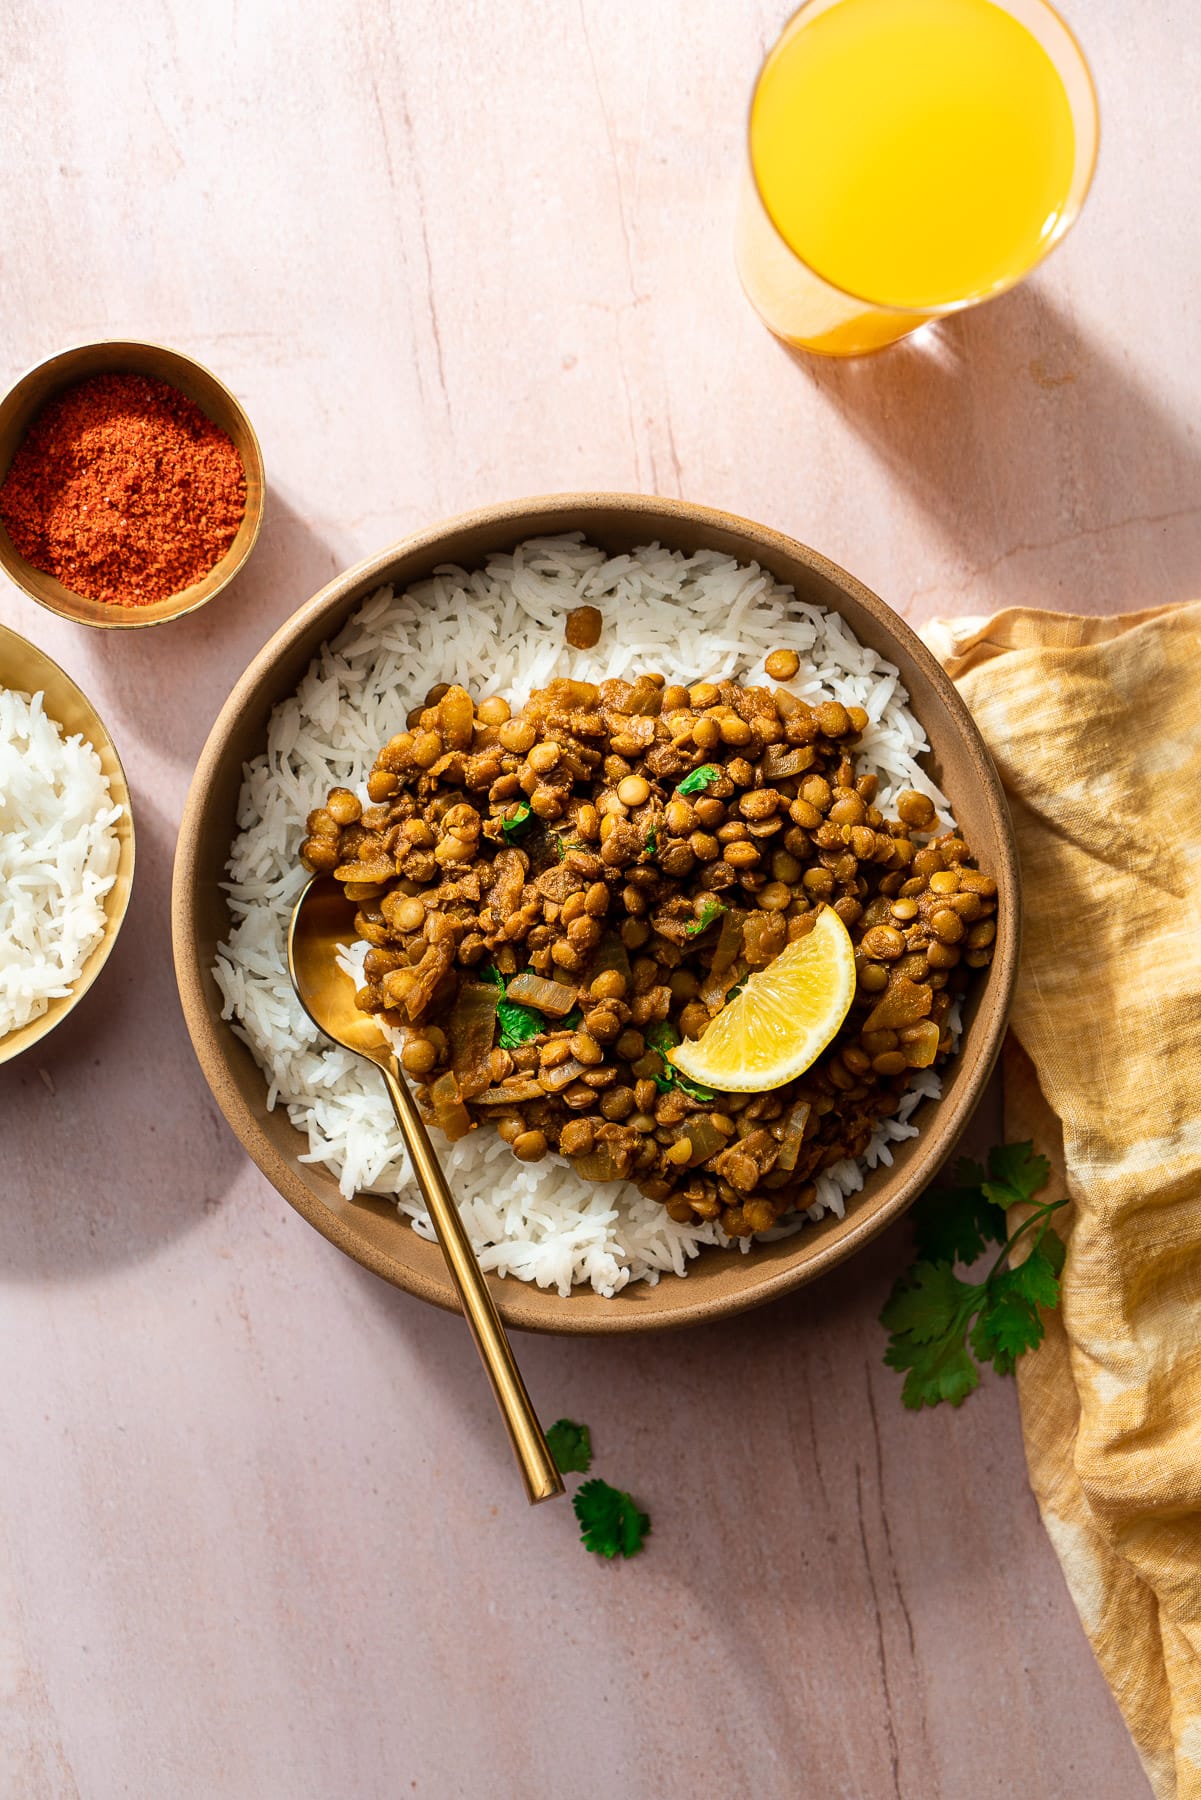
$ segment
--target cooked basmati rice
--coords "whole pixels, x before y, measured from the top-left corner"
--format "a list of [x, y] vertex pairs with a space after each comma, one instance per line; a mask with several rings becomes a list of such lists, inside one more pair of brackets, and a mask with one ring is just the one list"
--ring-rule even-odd
[[[948, 820], [950, 807], [915, 759], [928, 747], [895, 667], [856, 640], [838, 615], [804, 602], [760, 567], [707, 550], [688, 555], [654, 545], [611, 558], [576, 534], [527, 542], [472, 571], [446, 565], [399, 596], [383, 587], [360, 606], [270, 718], [266, 750], [245, 769], [227, 883], [233, 927], [214, 965], [228, 1019], [268, 1077], [268, 1106], [281, 1102], [310, 1147], [301, 1160], [326, 1165], [344, 1192], [391, 1196], [421, 1236], [434, 1236], [379, 1078], [367, 1065], [321, 1038], [293, 996], [286, 965], [287, 919], [307, 876], [297, 857], [307, 815], [338, 784], [365, 795], [365, 780], [378, 751], [434, 684], [460, 682], [478, 699], [499, 692], [518, 708], [533, 689], [560, 675], [596, 680], [657, 668], [674, 681], [732, 678], [765, 683], [764, 658], [783, 644], [802, 657], [790, 690], [809, 702], [833, 699], [863, 707], [870, 720], [856, 755], [879, 779], [881, 809], [904, 787], [925, 792]], [[630, 1183], [589, 1184], [557, 1155], [526, 1165], [492, 1131], [478, 1130], [442, 1152], [447, 1173], [483, 1267], [567, 1294], [579, 1283], [609, 1297], [633, 1281], [655, 1282], [664, 1271], [681, 1275], [703, 1246], [727, 1243], [715, 1223], [678, 1224]], [[917, 1071], [897, 1114], [880, 1122], [863, 1157], [823, 1171], [808, 1218], [844, 1209], [872, 1167], [893, 1161], [890, 1144], [918, 1134], [910, 1114], [942, 1087], [934, 1070]], [[601, 610], [605, 627], [594, 651], [564, 645], [563, 614], [585, 601]], [[799, 1216], [764, 1237], [800, 1228]]]
[[31, 696], [0, 687], [0, 1040], [44, 1015], [53, 999], [68, 996], [105, 930], [104, 898], [116, 879], [120, 845], [114, 827], [123, 809], [111, 800], [109, 782], [94, 748], [79, 735], [65, 737], [61, 726], [46, 714], [41, 691]]

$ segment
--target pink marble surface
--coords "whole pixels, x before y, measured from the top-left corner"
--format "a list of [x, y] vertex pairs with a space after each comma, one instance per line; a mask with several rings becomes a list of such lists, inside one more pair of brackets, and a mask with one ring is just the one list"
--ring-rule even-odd
[[276, 1197], [242, 1155], [199, 1078], [174, 998], [166, 906], [174, 834], [193, 761], [232, 681], [269, 632], [336, 569], [433, 517], [504, 496], [592, 485], [680, 493], [766, 519], [841, 560], [912, 619], [1024, 602], [1086, 611], [1141, 607], [1196, 594], [1201, 558], [1194, 169], [1201, 40], [1179, 8], [1075, 7], [1101, 88], [1106, 137], [1095, 192], [1080, 230], [1028, 288], [882, 358], [848, 367], [795, 361], [762, 331], [739, 295], [728, 248], [746, 88], [783, 9], [754, 0], [516, 6], [137, 0], [108, 15], [50, 0], [0, 13], [2, 379], [72, 340], [129, 333], [174, 343], [206, 360], [246, 400], [263, 438], [272, 502], [252, 568], [203, 615], [147, 634], [104, 637], [58, 623], [4, 586], [0, 616], [56, 655], [98, 703], [124, 755], [135, 799], [140, 863], [130, 917], [106, 977], [66, 1026], [0, 1078], [0, 1791], [28, 1800], [69, 1795], [303, 1800], [428, 1795], [943, 1797], [1019, 1795], [1132, 1800], [1146, 1785], [1074, 1615], [1026, 1485], [1012, 1385], [990, 1380], [961, 1412], [904, 1415], [874, 1317], [907, 1251], [904, 1228], [790, 1303], [702, 1334], [613, 1344], [523, 1339], [521, 1357], [543, 1412], [589, 1419], [606, 1476], [633, 1487], [656, 1520], [648, 1553], [616, 1570], [584, 1556], [565, 1507], [526, 1510], [465, 1331], [344, 1262]]

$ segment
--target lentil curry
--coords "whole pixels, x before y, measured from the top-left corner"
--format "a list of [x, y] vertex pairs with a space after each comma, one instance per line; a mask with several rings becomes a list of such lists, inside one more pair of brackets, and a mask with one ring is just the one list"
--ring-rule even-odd
[[[897, 1110], [913, 1070], [937, 1064], [952, 1048], [947, 1019], [954, 998], [992, 958], [997, 888], [958, 833], [943, 831], [926, 794], [900, 792], [890, 819], [876, 806], [877, 777], [856, 771], [855, 749], [869, 721], [863, 710], [727, 680], [684, 686], [648, 672], [631, 681], [551, 681], [514, 714], [501, 696], [474, 701], [462, 686], [436, 686], [379, 754], [367, 782], [368, 806], [343, 787], [310, 815], [300, 857], [311, 871], [333, 874], [357, 904], [356, 931], [368, 945], [358, 1006], [404, 1034], [400, 1057], [426, 1113], [453, 1140], [487, 1123], [528, 1163], [556, 1149], [588, 1180], [630, 1179], [679, 1222], [716, 1219], [729, 1236], [746, 1236], [813, 1202], [818, 1172], [865, 1149], [877, 1120]], [[802, 1076], [766, 1093], [715, 1093], [685, 1079], [665, 1056], [683, 1038], [698, 1038], [744, 980], [811, 928], [824, 905], [836, 910], [855, 944], [856, 997], [838, 1036]], [[773, 681], [790, 681], [799, 666], [795, 651], [775, 650], [764, 665]]]

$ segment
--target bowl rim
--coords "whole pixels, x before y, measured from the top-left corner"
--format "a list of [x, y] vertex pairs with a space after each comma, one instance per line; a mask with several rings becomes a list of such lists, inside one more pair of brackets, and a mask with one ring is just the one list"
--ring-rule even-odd
[[178, 991], [193, 1048], [214, 1098], [245, 1149], [276, 1190], [334, 1246], [393, 1285], [451, 1312], [460, 1310], [451, 1284], [430, 1280], [354, 1232], [313, 1193], [268, 1138], [232, 1079], [225, 1051], [232, 1027], [213, 1010], [206, 995], [193, 904], [200, 850], [199, 821], [209, 787], [225, 756], [231, 730], [271, 667], [328, 611], [334, 611], [357, 589], [386, 583], [391, 565], [436, 549], [449, 534], [513, 525], [513, 544], [527, 535], [522, 520], [556, 518], [558, 530], [588, 529], [589, 515], [604, 509], [661, 520], [666, 515], [703, 539], [706, 531], [730, 531], [756, 544], [756, 559], [770, 568], [773, 552], [802, 563], [863, 606], [885, 633], [898, 639], [932, 684], [970, 750], [995, 827], [1000, 861], [995, 872], [1012, 924], [989, 972], [990, 1030], [971, 1078], [938, 1102], [941, 1137], [933, 1159], [923, 1159], [888, 1199], [851, 1223], [837, 1241], [820, 1247], [803, 1262], [763, 1270], [758, 1280], [680, 1310], [621, 1309], [601, 1318], [572, 1316], [570, 1299], [562, 1300], [564, 1318], [552, 1321], [523, 1301], [529, 1283], [490, 1276], [491, 1288], [506, 1326], [554, 1335], [587, 1335], [681, 1329], [743, 1312], [789, 1293], [846, 1259], [895, 1221], [927, 1185], [954, 1149], [998, 1060], [1015, 987], [1021, 931], [1020, 884], [1013, 827], [1000, 779], [974, 719], [940, 664], [907, 622], [854, 576], [794, 538], [736, 514], [673, 497], [592, 490], [509, 500], [444, 518], [385, 547], [334, 577], [290, 616], [254, 656], [221, 708], [195, 767], [178, 835], [171, 893], [171, 929]]
[[[202, 608], [223, 591], [244, 568], [258, 542], [266, 509], [266, 476], [261, 444], [247, 408], [220, 377], [199, 359], [174, 347], [151, 339], [106, 337], [69, 344], [30, 365], [0, 394], [0, 417], [22, 388], [60, 363], [67, 365], [63, 378], [39, 403], [39, 407], [77, 380], [87, 379], [85, 373], [76, 374], [70, 366], [81, 355], [102, 351], [116, 354], [148, 352], [184, 370], [194, 371], [220, 393], [247, 439], [240, 451], [247, 485], [246, 516], [250, 517], [250, 530], [237, 556], [210, 587], [213, 570], [185, 589], [147, 607], [127, 607], [104, 601], [105, 615], [84, 617], [66, 609], [30, 582], [24, 572], [29, 563], [14, 546], [0, 520], [0, 567], [17, 588], [36, 604], [69, 623], [100, 630], [149, 629], [187, 616]], [[203, 590], [185, 606], [173, 604], [193, 588]], [[46, 580], [70, 593], [57, 579], [36, 570]], [[199, 401], [195, 402], [211, 421], [224, 429]], [[7, 464], [0, 472], [0, 484], [7, 474]], [[156, 613], [156, 606], [171, 609]]]
[[[104, 904], [106, 921], [104, 936], [85, 961], [84, 969], [68, 994], [51, 1001], [44, 1014], [0, 1038], [0, 1067], [15, 1060], [43, 1040], [68, 1016], [96, 982], [107, 963], [125, 921], [132, 893], [136, 860], [136, 830], [128, 781], [117, 747], [101, 715], [82, 688], [45, 651], [9, 626], [0, 622], [0, 654], [7, 640], [36, 663], [44, 664], [64, 690], [71, 694], [94, 730], [83, 733], [103, 763], [106, 751], [114, 767], [107, 770], [112, 800], [123, 807], [125, 830], [118, 828], [119, 848], [117, 872]], [[46, 712], [68, 736], [73, 729], [60, 719], [48, 698]]]

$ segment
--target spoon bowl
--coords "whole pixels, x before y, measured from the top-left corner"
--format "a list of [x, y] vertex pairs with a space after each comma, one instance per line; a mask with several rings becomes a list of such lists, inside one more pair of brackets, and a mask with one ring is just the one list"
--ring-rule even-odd
[[337, 965], [338, 948], [355, 940], [355, 905], [331, 876], [314, 876], [299, 897], [291, 917], [288, 939], [288, 968], [297, 997], [311, 1021], [332, 1041], [377, 1065], [385, 1082], [405, 1144], [465, 1315], [494, 1390], [532, 1504], [564, 1493], [564, 1486], [531, 1403], [495, 1305], [426, 1129], [392, 1046], [371, 1019], [356, 1007], [354, 984]]
[[295, 990], [308, 1016], [324, 1034], [345, 1048], [384, 1067], [395, 1060], [395, 1053], [371, 1017], [356, 1006], [354, 986], [337, 965], [338, 948], [354, 941], [356, 903], [347, 899], [340, 885], [330, 877], [318, 877], [309, 882], [293, 914], [289, 943], [290, 973]]

